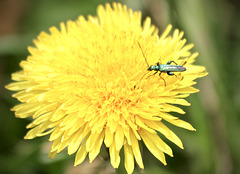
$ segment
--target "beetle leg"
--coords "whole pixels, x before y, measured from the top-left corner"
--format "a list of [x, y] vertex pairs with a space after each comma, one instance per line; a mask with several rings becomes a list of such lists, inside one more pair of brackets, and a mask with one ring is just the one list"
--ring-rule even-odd
[[174, 64], [179, 65], [174, 61], [169, 61], [168, 60], [167, 65], [169, 65], [172, 63], [176, 63]]
[[149, 75], [146, 79], [147, 79], [152, 76], [156, 74], [158, 71], [157, 71], [153, 74]]
[[166, 82], [161, 76], [162, 71], [161, 73], [160, 71], [159, 76], [164, 82], [165, 87], [166, 86]]
[[170, 75], [175, 75], [175, 74], [169, 71], [167, 71], [167, 74]]
[[188, 61], [184, 61], [181, 65], [182, 66], [184, 66], [187, 62]]

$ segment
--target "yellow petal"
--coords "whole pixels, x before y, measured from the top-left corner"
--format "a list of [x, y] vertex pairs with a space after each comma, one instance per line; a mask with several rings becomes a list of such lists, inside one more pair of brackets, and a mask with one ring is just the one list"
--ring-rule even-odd
[[50, 120], [53, 121], [57, 121], [61, 119], [65, 116], [66, 116], [65, 110], [64, 112], [62, 109], [65, 105], [65, 103], [63, 103], [56, 111], [53, 115]]
[[15, 106], [15, 107], [12, 108], [12, 111], [15, 111], [16, 116], [20, 118], [25, 118], [33, 115], [33, 113], [37, 111], [37, 110], [41, 108], [41, 104], [39, 103], [23, 103], [25, 104], [20, 104]]
[[68, 148], [68, 154], [71, 154], [75, 152], [78, 148], [83, 139], [87, 139], [89, 137], [91, 129], [90, 131], [90, 128], [87, 126], [89, 125], [85, 125], [79, 129], [76, 133], [75, 136], [72, 141]]
[[86, 141], [84, 141], [82, 145], [80, 147], [76, 155], [75, 160], [74, 166], [76, 166], [82, 163], [85, 159], [87, 155], [86, 145]]
[[194, 93], [199, 92], [199, 90], [193, 87], [187, 87], [183, 88], [180, 88], [174, 91], [181, 93]]
[[146, 146], [153, 155], [158, 159], [165, 165], [167, 164], [165, 158], [164, 153], [160, 150], [159, 149], [150, 139], [150, 137], [146, 137], [148, 136], [144, 133], [147, 131], [140, 131], [140, 134]]
[[57, 123], [53, 123], [48, 121], [46, 122], [45, 122], [37, 126], [29, 131], [28, 132], [24, 138], [27, 139], [32, 139], [38, 136], [39, 136], [45, 131], [49, 129], [55, 127], [53, 126], [57, 125]]
[[162, 134], [168, 139], [174, 143], [178, 146], [183, 149], [183, 145], [181, 140], [176, 136], [177, 135], [173, 133], [175, 132], [173, 132], [166, 126], [161, 122], [147, 122], [146, 120], [146, 124], [158, 131]]
[[89, 159], [90, 163], [94, 160], [99, 153], [100, 151], [100, 149], [102, 145], [104, 136], [104, 132], [102, 132], [99, 136], [97, 140], [94, 142], [94, 146], [89, 153]]
[[23, 82], [18, 82], [12, 83], [4, 87], [6, 88], [13, 91], [17, 91], [24, 90], [28, 88], [32, 87], [33, 83], [26, 81], [21, 81]]
[[173, 156], [171, 148], [165, 143], [162, 140], [157, 134], [152, 134], [146, 131], [144, 133], [145, 137], [145, 141], [146, 141], [150, 142], [151, 140], [152, 144], [153, 144], [160, 150], [165, 153], [172, 157]]
[[51, 113], [47, 113], [40, 116], [42, 117], [39, 117], [36, 119], [31, 123], [26, 126], [27, 130], [28, 129], [35, 127], [35, 126], [40, 124], [48, 120], [49, 118], [50, 116], [51, 118], [52, 113], [50, 112]]
[[185, 114], [185, 113], [181, 108], [171, 105], [167, 104], [163, 104], [161, 107], [161, 110], [165, 112], [176, 112], [181, 114]]
[[133, 153], [137, 163], [138, 163], [139, 167], [143, 169], [144, 167], [141, 154], [139, 147], [138, 139], [137, 139], [132, 131], [130, 131], [130, 138], [132, 143], [132, 147]]
[[155, 133], [156, 135], [156, 132], [152, 129], [145, 125], [144, 121], [145, 120], [139, 117], [136, 117], [136, 124], [140, 127], [154, 134]]
[[187, 122], [184, 121], [177, 118], [178, 119], [171, 119], [165, 118], [163, 119], [170, 123], [176, 126], [186, 129], [193, 131], [196, 131], [196, 129], [192, 127], [192, 125]]
[[104, 142], [106, 146], [107, 147], [108, 147], [112, 144], [113, 140], [113, 132], [112, 134], [109, 128], [109, 127], [106, 126], [105, 131], [105, 137]]
[[115, 138], [116, 150], [119, 151], [120, 151], [121, 147], [122, 148], [124, 141], [124, 133], [121, 126], [119, 126], [115, 133]]
[[57, 151], [52, 151], [54, 152], [49, 152], [49, 158], [52, 159], [57, 155]]
[[57, 139], [53, 141], [50, 151], [50, 153], [56, 154], [54, 153], [56, 152], [57, 154], [57, 149], [59, 148], [61, 141], [61, 137], [57, 138]]
[[132, 149], [133, 148], [126, 143], [124, 146], [124, 150], [125, 162], [125, 167], [127, 171], [127, 173], [132, 174], [132, 173], [134, 169], [134, 159]]
[[116, 146], [114, 140], [113, 142], [109, 148], [110, 159], [111, 163], [114, 168], [118, 168], [119, 164], [120, 164], [120, 160], [119, 151], [116, 151]]
[[162, 42], [164, 38], [165, 39], [167, 35], [168, 35], [172, 28], [172, 26], [173, 25], [169, 24], [161, 35], [160, 39], [159, 37], [159, 43], [161, 40]]

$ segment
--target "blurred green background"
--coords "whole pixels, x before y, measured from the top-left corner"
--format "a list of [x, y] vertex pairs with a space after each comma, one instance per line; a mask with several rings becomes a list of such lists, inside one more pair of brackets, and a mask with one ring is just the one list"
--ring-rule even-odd
[[[188, 99], [193, 106], [184, 108], [187, 114], [179, 116], [190, 122], [198, 131], [193, 132], [170, 126], [183, 141], [185, 149], [181, 150], [173, 144], [167, 141], [174, 151], [174, 158], [167, 157], [168, 166], [164, 166], [149, 152], [143, 147], [145, 170], [140, 172], [136, 167], [135, 173], [144, 173], [153, 174], [157, 173], [166, 174], [240, 174], [240, 95], [239, 91], [240, 81], [240, 1], [234, 0], [123, 0], [122, 3], [135, 10], [141, 10], [144, 18], [150, 15], [154, 24], [159, 27], [160, 33], [170, 23], [176, 28], [184, 31], [188, 42], [195, 44], [194, 50], [200, 53], [196, 63], [207, 67], [209, 75], [199, 80], [197, 86], [201, 92], [191, 95]], [[20, 70], [19, 62], [28, 56], [27, 46], [32, 45], [32, 41], [42, 31], [47, 31], [52, 26], [58, 26], [61, 21], [76, 20], [79, 15], [96, 15], [96, 6], [114, 1], [94, 0], [41, 0], [37, 1], [29, 0], [0, 0], [0, 123], [0, 174], [72, 174], [115, 173], [109, 163], [98, 158], [92, 164], [88, 164], [88, 160], [78, 167], [73, 168], [74, 155], [70, 156], [64, 151], [52, 160], [48, 159], [48, 152], [50, 145], [47, 141], [48, 136], [31, 140], [22, 140], [27, 131], [25, 127], [31, 120], [16, 119], [10, 109], [18, 102], [11, 97], [11, 92], [4, 89], [5, 85], [11, 82], [10, 73]], [[126, 173], [121, 168], [116, 173]]]

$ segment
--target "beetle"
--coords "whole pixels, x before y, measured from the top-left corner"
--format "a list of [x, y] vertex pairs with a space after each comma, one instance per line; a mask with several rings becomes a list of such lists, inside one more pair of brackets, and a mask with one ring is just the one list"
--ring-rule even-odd
[[[161, 64], [158, 62], [157, 61], [156, 65], [150, 65], [150, 67], [145, 56], [141, 47], [140, 43], [138, 41], [138, 44], [140, 48], [146, 63], [148, 65], [148, 69], [146, 70], [151, 71], [156, 71], [153, 75], [157, 74], [159, 71], [159, 77], [164, 81], [165, 87], [166, 85], [166, 81], [161, 77], [161, 73], [166, 73], [171, 76], [176, 74], [172, 73], [174, 72], [181, 72], [186, 71], [186, 68], [184, 66], [180, 65], [178, 65], [175, 61], [171, 60], [166, 63], [168, 64]], [[175, 65], [170, 64], [172, 63], [175, 63]], [[151, 75], [148, 77], [149, 78]]]

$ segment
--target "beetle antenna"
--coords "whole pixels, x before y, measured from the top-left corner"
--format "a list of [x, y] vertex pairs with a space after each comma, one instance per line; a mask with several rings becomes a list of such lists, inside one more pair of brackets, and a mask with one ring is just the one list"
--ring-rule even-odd
[[134, 90], [137, 86], [138, 83], [139, 85], [142, 80], [144, 76], [148, 74], [148, 72], [144, 74], [138, 82], [134, 87]]
[[146, 58], [144, 54], [141, 46], [139, 42], [137, 41], [138, 44], [140, 48], [146, 63], [148, 66], [149, 68], [149, 65]]

